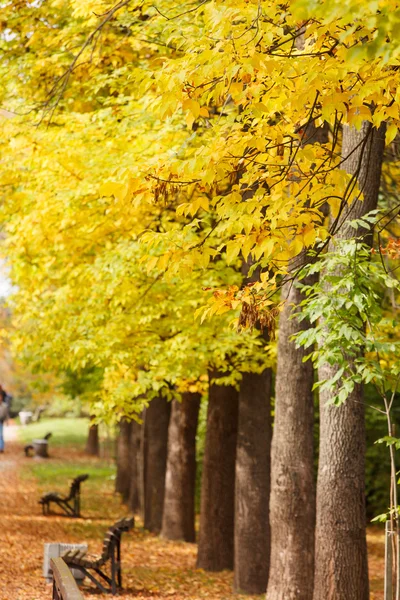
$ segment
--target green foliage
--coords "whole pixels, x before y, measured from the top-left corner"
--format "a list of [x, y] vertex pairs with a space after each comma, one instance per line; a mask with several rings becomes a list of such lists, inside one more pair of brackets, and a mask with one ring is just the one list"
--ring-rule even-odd
[[79, 398], [83, 400], [85, 397], [98, 390], [101, 386], [103, 376], [103, 372], [101, 369], [89, 365], [78, 371], [72, 371], [71, 369], [67, 369], [63, 375], [62, 388], [63, 392], [74, 399]]
[[25, 410], [29, 410], [32, 405], [32, 400], [33, 399], [20, 396], [13, 396], [11, 414], [11, 416], [18, 416], [18, 412]]
[[344, 402], [357, 384], [373, 382], [382, 392], [396, 389], [400, 370], [399, 352], [400, 344], [392, 330], [396, 325], [385, 310], [385, 294], [388, 288], [400, 292], [400, 283], [385, 267], [379, 259], [371, 260], [371, 250], [358, 239], [337, 242], [333, 251], [329, 251], [312, 264], [306, 267], [303, 274], [323, 273], [323, 277], [313, 285], [299, 284], [306, 296], [297, 315], [299, 319], [308, 319], [313, 326], [295, 336], [297, 345], [312, 349], [306, 360], [311, 358], [317, 368], [325, 364], [335, 365], [339, 368], [331, 379], [317, 382], [316, 386], [321, 390], [326, 389], [332, 392], [332, 403], [339, 404]]
[[[373, 409], [372, 406], [381, 406], [381, 399], [376, 390], [372, 384], [367, 384], [364, 390], [364, 398], [367, 405], [366, 410], [366, 490], [367, 516], [370, 521], [377, 516], [387, 512], [390, 502], [390, 457], [386, 447], [381, 444], [376, 444], [376, 440], [384, 436], [387, 432], [387, 420], [385, 415]], [[395, 404], [395, 408], [392, 418], [395, 424], [400, 424], [400, 406], [396, 406], [400, 398], [397, 396]]]
[[[319, 257], [304, 270], [304, 275], [314, 273], [324, 275], [313, 285], [299, 284], [306, 296], [296, 318], [309, 319], [312, 327], [296, 336], [296, 343], [312, 350], [306, 359], [312, 359], [317, 369], [327, 363], [337, 367], [335, 375], [330, 379], [315, 383], [315, 389], [331, 391], [331, 403], [339, 405], [346, 401], [356, 384], [364, 384], [365, 388], [367, 447], [366, 473], [367, 515], [371, 519], [380, 514], [385, 520], [390, 502], [391, 466], [389, 453], [385, 447], [392, 445], [396, 448], [400, 447], [400, 441], [393, 436], [388, 436], [387, 406], [394, 426], [400, 422], [400, 410], [396, 403], [399, 397], [396, 393], [400, 370], [400, 345], [397, 321], [393, 319], [392, 292], [397, 295], [400, 289], [394, 270], [390, 270], [378, 254], [371, 253], [371, 249], [362, 243], [362, 238], [332, 243], [332, 249]], [[358, 228], [362, 225], [368, 231], [371, 222], [368, 218], [353, 224]]]
[[76, 418], [88, 416], [87, 410], [85, 414], [80, 398], [74, 398], [70, 396], [58, 394], [54, 394], [49, 402], [47, 403], [45, 411], [45, 416], [53, 419], [56, 418]]

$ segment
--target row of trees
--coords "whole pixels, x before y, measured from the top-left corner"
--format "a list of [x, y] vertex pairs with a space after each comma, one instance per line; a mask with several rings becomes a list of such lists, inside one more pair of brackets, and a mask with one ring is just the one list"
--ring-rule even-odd
[[[311, 361], [304, 362], [307, 352], [295, 344], [292, 337], [311, 329], [309, 320], [300, 321], [292, 316], [304, 299], [304, 292], [292, 285], [280, 321], [275, 396], [274, 432], [271, 457], [271, 410], [272, 370], [267, 368], [262, 374], [244, 374], [237, 392], [234, 386], [218, 386], [217, 373], [211, 374], [210, 381], [206, 444], [202, 484], [198, 566], [210, 570], [235, 569], [235, 589], [252, 593], [262, 593], [268, 587], [268, 598], [323, 598], [333, 586], [335, 597], [367, 598], [369, 594], [365, 525], [365, 421], [362, 386], [356, 385], [346, 403], [339, 408], [328, 402], [338, 391], [331, 390], [321, 393], [319, 463], [318, 485], [315, 489], [314, 458], [314, 371]], [[195, 441], [200, 394], [186, 393], [180, 402], [174, 399], [169, 417], [169, 406], [164, 398], [153, 400], [144, 416], [142, 428], [135, 422], [123, 422], [120, 429], [117, 489], [133, 510], [142, 512], [145, 527], [167, 538], [194, 541], [195, 461]], [[358, 159], [362, 166], [359, 172], [365, 199], [352, 209], [352, 220], [370, 212], [377, 203], [384, 144], [384, 130], [371, 135], [369, 152], [376, 153], [372, 163], [360, 153]], [[341, 231], [344, 239], [354, 234], [347, 215]], [[365, 132], [346, 131], [355, 148]], [[324, 381], [334, 378], [340, 367], [332, 365], [333, 373], [318, 376]], [[331, 292], [330, 274], [321, 284]], [[330, 578], [326, 577], [331, 563], [335, 565]], [[153, 468], [146, 471], [146, 460]]]
[[[17, 291], [11, 302], [15, 326], [14, 349], [35, 369], [79, 374], [94, 368], [99, 375], [91, 406], [96, 419], [121, 420], [118, 488], [134, 509], [141, 509], [147, 529], [193, 541], [194, 440], [200, 395], [208, 393], [207, 431], [202, 484], [198, 565], [209, 570], [235, 567], [235, 588], [249, 592], [268, 592], [268, 599], [363, 599], [368, 597], [365, 527], [364, 474], [365, 433], [362, 383], [373, 381], [384, 394], [396, 391], [399, 370], [396, 329], [386, 323], [397, 308], [398, 285], [392, 260], [396, 260], [398, 159], [390, 149], [381, 174], [385, 144], [392, 150], [399, 122], [398, 82], [397, 3], [390, 0], [344, 7], [334, 0], [319, 2], [200, 2], [181, 10], [168, 0], [153, 5], [127, 0], [113, 5], [106, 0], [33, 3], [15, 0], [4, 7], [1, 24], [2, 116], [1, 165], [3, 248], [10, 261]], [[320, 384], [320, 431], [318, 479], [314, 485], [314, 372]], [[271, 450], [271, 396], [274, 390], [274, 431]], [[371, 258], [372, 224], [376, 233], [376, 255]], [[278, 344], [274, 342], [275, 324], [280, 312]]]

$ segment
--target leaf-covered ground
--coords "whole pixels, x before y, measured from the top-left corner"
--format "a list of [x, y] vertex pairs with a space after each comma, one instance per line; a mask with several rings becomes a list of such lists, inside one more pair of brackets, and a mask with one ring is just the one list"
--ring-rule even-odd
[[[51, 587], [42, 577], [43, 546], [46, 541], [87, 542], [91, 553], [100, 552], [103, 535], [109, 525], [118, 518], [128, 514], [113, 491], [113, 466], [97, 459], [90, 460], [79, 451], [66, 447], [52, 446], [50, 460], [40, 460], [24, 457], [21, 444], [14, 441], [7, 444], [6, 454], [0, 456], [0, 600], [46, 600], [51, 598]], [[123, 555], [124, 599], [160, 600], [166, 598], [177, 600], [191, 600], [200, 599], [221, 600], [240, 598], [232, 593], [232, 573], [211, 574], [195, 568], [196, 546], [192, 544], [169, 542], [143, 532], [138, 528], [123, 537]], [[68, 480], [77, 473], [89, 471], [90, 477], [82, 489], [82, 512], [85, 518], [75, 520], [57, 516], [43, 517], [37, 501], [43, 491], [56, 490], [65, 491], [68, 486]], [[369, 536], [372, 599], [377, 600], [382, 598], [383, 548], [382, 532], [373, 529]], [[94, 590], [92, 586], [84, 584], [82, 590], [86, 600], [99, 600], [103, 597]]]

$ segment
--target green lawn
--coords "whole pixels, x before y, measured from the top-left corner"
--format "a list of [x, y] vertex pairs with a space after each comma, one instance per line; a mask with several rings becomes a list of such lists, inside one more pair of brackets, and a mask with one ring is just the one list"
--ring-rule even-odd
[[46, 461], [29, 465], [29, 470], [36, 478], [40, 487], [52, 486], [64, 489], [67, 484], [63, 482], [68, 482], [83, 473], [89, 474], [89, 480], [83, 484], [88, 487], [97, 489], [102, 487], [104, 483], [114, 480], [115, 476], [115, 466], [107, 464], [99, 460], [95, 462], [82, 460], [77, 463], [64, 463], [58, 460], [46, 460]]
[[81, 474], [85, 473], [89, 474], [89, 479], [82, 484], [82, 511], [85, 516], [107, 518], [113, 518], [114, 514], [120, 511], [120, 497], [114, 494], [116, 468], [113, 459], [107, 460], [95, 457], [85, 456], [84, 451], [88, 432], [89, 420], [85, 418], [48, 418], [20, 428], [19, 432], [20, 440], [24, 443], [28, 443], [35, 439], [40, 439], [49, 432], [53, 433], [49, 445], [49, 458], [40, 460], [30, 459], [26, 461], [21, 474], [24, 478], [36, 480], [39, 494], [50, 491], [57, 491], [63, 494], [67, 492], [72, 479]]
[[[58, 460], [49, 459], [38, 463], [32, 463], [24, 468], [23, 475], [29, 479], [34, 478], [37, 484], [39, 495], [51, 491], [57, 491], [63, 495], [67, 493], [72, 479], [81, 474], [86, 473], [90, 478], [81, 485], [81, 502], [82, 514], [86, 517], [92, 518], [113, 519], [116, 511], [120, 510], [120, 497], [114, 494], [115, 480], [115, 467], [98, 459], [94, 461], [89, 459], [87, 461], [83, 458], [78, 462], [65, 463]], [[61, 511], [54, 507], [57, 513]]]
[[78, 449], [83, 449], [86, 442], [89, 423], [88, 418], [42, 418], [39, 422], [20, 427], [20, 440], [24, 443], [28, 443], [35, 439], [40, 439], [50, 432], [52, 433], [51, 446], [72, 446]]

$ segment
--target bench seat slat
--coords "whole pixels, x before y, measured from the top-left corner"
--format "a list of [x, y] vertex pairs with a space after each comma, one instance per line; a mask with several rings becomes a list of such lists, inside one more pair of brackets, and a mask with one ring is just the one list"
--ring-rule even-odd
[[[106, 533], [103, 542], [103, 551], [101, 556], [91, 558], [87, 555], [82, 555], [82, 553], [73, 553], [70, 551], [64, 555], [64, 559], [70, 567], [78, 567], [82, 568], [93, 582], [104, 592], [103, 584], [96, 580], [94, 576], [87, 571], [93, 570], [104, 580], [110, 585], [110, 591], [114, 594], [121, 586], [121, 563], [119, 559], [121, 538], [124, 531], [129, 531], [134, 525], [134, 517], [121, 519], [114, 524]], [[100, 569], [109, 562], [114, 566], [111, 570], [111, 578]]]

